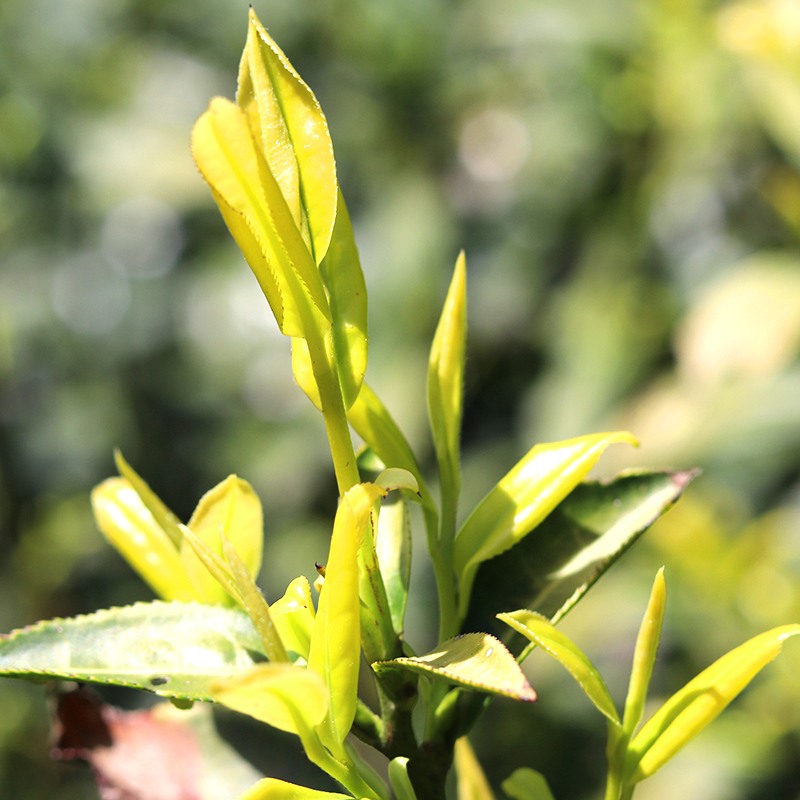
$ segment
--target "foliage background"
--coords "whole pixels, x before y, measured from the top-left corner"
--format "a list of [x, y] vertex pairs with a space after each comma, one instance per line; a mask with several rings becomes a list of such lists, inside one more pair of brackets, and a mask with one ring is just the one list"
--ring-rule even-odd
[[[636, 628], [657, 566], [666, 563], [670, 602], [654, 691], [667, 694], [732, 646], [771, 626], [800, 620], [800, 249], [800, 6], [793, 0], [506, 0], [319, 0], [305, 2], [255, 2], [256, 11], [320, 99], [332, 128], [340, 176], [355, 224], [371, 301], [371, 380], [430, 465], [423, 398], [427, 351], [456, 253], [464, 246], [469, 268], [470, 330], [464, 439], [465, 511], [533, 444], [623, 426], [642, 438], [641, 451], [615, 447], [601, 462], [603, 475], [630, 465], [700, 467], [705, 471], [681, 502], [564, 622], [622, 698]], [[87, 491], [111, 472], [115, 444], [184, 520], [203, 491], [233, 471], [253, 482], [265, 506], [268, 535], [262, 584], [270, 600], [325, 556], [335, 494], [322, 423], [291, 379], [288, 350], [189, 157], [190, 127], [213, 94], [231, 95], [246, 28], [246, 0], [2, 0], [0, 15], [0, 630], [146, 598], [147, 590], [101, 539], [92, 522]], [[800, 653], [792, 643], [749, 692], [685, 753], [636, 792], [642, 800], [678, 797], [712, 800], [800, 797]], [[545, 771], [557, 798], [595, 798], [603, 772], [603, 721], [556, 665], [531, 657], [529, 671], [541, 698], [533, 710], [497, 700], [474, 739], [494, 785], [520, 765]], [[0, 792], [4, 798], [70, 800], [94, 796], [87, 773], [47, 761], [45, 698], [41, 687], [8, 681], [0, 686]], [[225, 729], [268, 774], [300, 780], [293, 741], [223, 718]], [[418, 648], [432, 637], [431, 588], [419, 542], [417, 601], [407, 625]], [[143, 698], [109, 692], [111, 700], [131, 706]]]

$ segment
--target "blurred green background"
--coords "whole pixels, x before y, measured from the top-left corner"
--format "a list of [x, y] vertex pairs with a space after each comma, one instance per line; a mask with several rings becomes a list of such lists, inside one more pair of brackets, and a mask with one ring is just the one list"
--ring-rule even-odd
[[[430, 467], [424, 396], [427, 351], [458, 249], [468, 253], [470, 320], [464, 439], [465, 512], [533, 443], [626, 427], [643, 441], [639, 451], [617, 445], [601, 460], [600, 475], [631, 466], [704, 468], [683, 499], [597, 587], [563, 624], [602, 669], [618, 701], [624, 696], [633, 642], [655, 570], [665, 563], [670, 600], [653, 692], [664, 697], [737, 643], [771, 626], [800, 621], [800, 7], [796, 0], [256, 0], [255, 10], [317, 95], [328, 117], [370, 293], [370, 379]], [[269, 600], [325, 557], [336, 492], [321, 420], [291, 379], [288, 349], [189, 156], [189, 129], [215, 93], [231, 97], [247, 22], [247, 0], [1, 0], [0, 22], [0, 630], [151, 597], [145, 587], [95, 531], [87, 496], [92, 486], [112, 473], [115, 445], [184, 520], [202, 493], [232, 471], [252, 482], [264, 502], [267, 532], [263, 586]], [[711, 729], [636, 793], [640, 800], [800, 799], [800, 648], [794, 642]], [[559, 800], [597, 798], [604, 775], [604, 722], [564, 672], [535, 653], [527, 667], [541, 700], [533, 709], [497, 700], [473, 738], [494, 786], [521, 765], [543, 770]], [[0, 796], [9, 800], [75, 800], [96, 797], [88, 771], [48, 761], [46, 700], [41, 686], [0, 682]], [[269, 774], [301, 781], [295, 741], [245, 726], [246, 754]], [[424, 648], [432, 634], [430, 574], [419, 542], [416, 601], [407, 625], [413, 645]], [[110, 700], [130, 705], [138, 698], [109, 693]]]

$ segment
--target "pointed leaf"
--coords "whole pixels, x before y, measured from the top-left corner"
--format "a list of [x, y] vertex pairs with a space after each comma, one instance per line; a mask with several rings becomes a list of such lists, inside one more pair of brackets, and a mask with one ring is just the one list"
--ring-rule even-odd
[[270, 606], [270, 611], [273, 622], [290, 656], [294, 653], [306, 662], [309, 656], [314, 619], [314, 607], [309, 584], [305, 577], [300, 577], [291, 582], [283, 597]]
[[223, 555], [231, 571], [239, 594], [243, 601], [243, 607], [251, 619], [261, 640], [267, 658], [272, 662], [288, 662], [289, 658], [271, 616], [269, 606], [243, 561], [229, 540], [225, 536], [221, 532]]
[[407, 502], [401, 498], [397, 502], [381, 504], [376, 541], [376, 551], [385, 588], [393, 627], [396, 632], [402, 633], [404, 626], [404, 618], [409, 589], [411, 565], [412, 542]]
[[496, 623], [491, 615], [524, 607], [538, 612], [556, 622], [567, 613], [599, 578], [678, 498], [697, 472], [634, 472], [621, 475], [610, 481], [589, 481], [579, 484], [537, 528], [512, 549], [481, 565], [476, 579], [469, 616], [466, 625], [470, 628], [497, 632]]
[[181, 542], [181, 533], [179, 529], [180, 521], [174, 514], [151, 489], [148, 485], [125, 460], [119, 449], [115, 449], [114, 454], [115, 464], [121, 476], [127, 480], [139, 496], [140, 500], [150, 512], [155, 520], [178, 548]]
[[633, 664], [623, 718], [623, 728], [630, 738], [641, 720], [660, 639], [666, 601], [666, 589], [662, 567], [657, 573], [646, 612], [643, 619], [637, 639], [634, 655]]
[[451, 283], [433, 341], [429, 362], [427, 385], [427, 405], [433, 439], [439, 467], [443, 496], [449, 497], [454, 504], [460, 489], [460, 439], [463, 399], [463, 388], [466, 333], [466, 269], [464, 251], [458, 257]]
[[214, 679], [234, 675], [253, 666], [255, 657], [263, 658], [260, 641], [249, 618], [241, 611], [197, 604], [155, 602], [100, 611], [89, 615], [42, 622], [0, 637], [0, 675], [36, 680], [77, 680], [135, 687], [168, 697], [196, 700], [211, 700], [210, 685]]
[[560, 632], [544, 617], [534, 612], [522, 610], [501, 614], [497, 617], [505, 622], [559, 661], [572, 675], [595, 706], [612, 722], [619, 725], [619, 718], [613, 702], [602, 678], [586, 656], [568, 637]]
[[192, 153], [204, 178], [209, 184], [223, 217], [260, 283], [282, 332], [290, 336], [305, 336], [309, 325], [319, 325], [314, 310], [330, 322], [330, 311], [319, 271], [295, 222], [280, 189], [251, 133], [245, 114], [237, 105], [223, 98], [215, 98], [207, 111], [196, 122], [192, 135]]
[[309, 244], [317, 264], [321, 263], [328, 250], [336, 217], [338, 189], [332, 143], [326, 120], [317, 99], [261, 24], [251, 6], [247, 40], [240, 67], [236, 100], [245, 113], [254, 137], [261, 145], [270, 171], [275, 177], [298, 229], [310, 229]]
[[454, 758], [457, 782], [457, 800], [495, 800], [495, 796], [490, 786], [482, 768], [467, 737], [461, 737], [455, 741]]
[[630, 783], [635, 783], [653, 774], [714, 719], [747, 685], [759, 671], [777, 656], [785, 639], [800, 633], [800, 624], [782, 626], [755, 637], [727, 654], [701, 673], [667, 701], [641, 729], [629, 746], [626, 770]]
[[542, 774], [529, 768], [519, 768], [501, 784], [503, 791], [514, 800], [554, 800], [546, 780]]
[[292, 784], [273, 778], [264, 778], [236, 800], [352, 800], [352, 796], [314, 790], [309, 788]]
[[[252, 577], [257, 575], [261, 565], [263, 542], [263, 514], [260, 501], [250, 484], [233, 474], [206, 493], [199, 502], [187, 526], [218, 555], [222, 554], [221, 532], [231, 542]], [[191, 546], [184, 542], [181, 554], [189, 574], [206, 602], [229, 603], [228, 594], [219, 583], [208, 571]]]
[[312, 730], [322, 722], [328, 710], [328, 694], [326, 685], [318, 674], [303, 667], [286, 664], [260, 664], [246, 672], [233, 677], [215, 680], [210, 687], [213, 699], [221, 704], [285, 731], [296, 733]]
[[110, 478], [99, 485], [92, 491], [91, 500], [97, 525], [106, 538], [122, 555], [157, 595], [166, 600], [178, 600], [189, 602], [198, 596], [174, 543], [142, 502], [139, 496], [126, 478]]
[[[367, 365], [368, 349], [367, 293], [351, 223], [343, 197], [339, 194], [337, 217], [329, 249], [319, 269], [328, 292], [333, 323], [332, 334], [333, 353], [343, 397], [345, 409], [349, 409], [357, 398], [362, 385]], [[302, 389], [317, 407], [322, 408], [308, 349], [304, 339], [292, 340], [292, 362], [295, 378]]]
[[531, 687], [513, 656], [497, 638], [484, 633], [467, 633], [446, 641], [431, 652], [423, 656], [403, 658], [380, 662], [373, 665], [376, 672], [400, 668], [443, 678], [452, 683], [481, 691], [510, 697], [517, 700], [532, 701], [536, 700], [536, 693]]
[[357, 554], [366, 526], [370, 524], [370, 514], [375, 500], [383, 494], [382, 490], [371, 484], [359, 484], [350, 489], [342, 498], [335, 518], [329, 557], [314, 624], [308, 668], [317, 672], [325, 681], [329, 694], [329, 712], [322, 735], [331, 743], [341, 745], [351, 726], [355, 714], [360, 653], [360, 610]]
[[627, 432], [594, 434], [565, 441], [535, 446], [497, 485], [477, 506], [457, 535], [454, 546], [454, 564], [460, 579], [460, 594], [461, 616], [465, 616], [476, 571], [481, 563], [506, 551], [530, 532], [579, 484], [609, 445], [616, 442], [626, 442], [637, 445], [635, 438]]

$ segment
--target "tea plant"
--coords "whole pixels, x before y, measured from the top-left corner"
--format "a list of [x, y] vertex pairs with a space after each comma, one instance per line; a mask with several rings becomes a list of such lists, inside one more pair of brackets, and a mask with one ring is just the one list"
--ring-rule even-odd
[[[665, 608], [664, 577], [659, 571], [637, 642], [628, 696], [621, 719], [599, 674], [579, 648], [554, 626], [594, 583], [681, 494], [694, 472], [628, 472], [607, 483], [585, 478], [609, 445], [637, 442], [628, 432], [597, 433], [534, 447], [474, 508], [460, 527], [460, 445], [466, 329], [466, 263], [460, 254], [431, 348], [426, 398], [438, 472], [439, 500], [435, 499], [402, 432], [364, 377], [368, 362], [367, 292], [347, 208], [339, 188], [328, 126], [316, 99], [251, 11], [235, 102], [216, 97], [194, 127], [191, 150], [221, 212], [264, 292], [281, 332], [291, 338], [295, 380], [323, 415], [340, 496], [317, 600], [305, 577], [294, 579], [282, 597], [269, 604], [255, 584], [262, 560], [263, 516], [259, 499], [246, 481], [232, 475], [203, 496], [187, 525], [180, 522], [118, 452], [119, 476], [103, 482], [91, 495], [98, 527], [161, 599], [75, 618], [41, 622], [0, 639], [0, 674], [13, 677], [104, 682], [152, 691], [184, 709], [195, 701], [216, 702], [297, 736], [309, 760], [333, 777], [349, 794], [331, 794], [265, 777], [239, 797], [243, 800], [282, 798], [353, 798], [437, 800], [445, 797], [448, 772], [455, 760], [460, 797], [489, 798], [493, 795], [465, 738], [494, 694], [529, 703], [537, 696], [519, 665], [535, 645], [550, 653], [569, 670], [608, 723], [606, 800], [624, 800], [712, 720], [779, 651], [784, 639], [800, 632], [800, 625], [783, 626], [756, 637], [717, 661], [676, 694], [639, 730]], [[412, 566], [409, 503], [419, 504], [438, 592], [439, 642], [430, 653], [414, 653], [403, 629]], [[544, 776], [522, 767], [502, 785], [517, 800], [551, 797]], [[530, 642], [518, 655], [492, 633], [473, 630], [495, 616]], [[368, 767], [352, 745], [351, 734], [388, 758], [388, 784]], [[376, 711], [357, 696], [362, 655], [370, 667], [379, 703]], [[366, 443], [356, 454], [351, 427]]]

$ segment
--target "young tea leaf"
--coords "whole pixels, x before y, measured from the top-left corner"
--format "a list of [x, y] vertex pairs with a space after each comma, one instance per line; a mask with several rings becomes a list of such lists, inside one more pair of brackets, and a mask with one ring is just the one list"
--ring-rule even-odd
[[375, 663], [372, 668], [379, 672], [394, 669], [405, 669], [442, 678], [457, 685], [488, 693], [501, 695], [530, 702], [536, 700], [536, 695], [514, 657], [498, 639], [486, 633], [467, 633], [446, 641], [430, 653], [416, 657], [406, 657]]
[[642, 728], [630, 744], [626, 764], [626, 775], [629, 783], [635, 783], [653, 774], [703, 729], [742, 691], [758, 672], [778, 655], [785, 639], [800, 633], [800, 624], [782, 626], [755, 637], [727, 654], [701, 673], [667, 701]]
[[396, 632], [402, 635], [410, 581], [412, 545], [410, 524], [408, 514], [408, 505], [404, 498], [392, 503], [383, 503], [380, 512], [376, 540], [376, 552], [383, 579], [393, 627]]
[[274, 175], [297, 228], [304, 232], [317, 264], [321, 263], [328, 250], [336, 217], [338, 189], [333, 149], [327, 122], [317, 99], [261, 24], [251, 6], [247, 39], [240, 66], [236, 100], [245, 113], [253, 136], [261, 145], [270, 171]]
[[372, 484], [359, 484], [350, 489], [342, 498], [335, 518], [329, 556], [313, 629], [309, 659], [309, 669], [316, 671], [324, 680], [329, 693], [329, 712], [324, 727], [324, 742], [340, 746], [350, 729], [355, 714], [360, 653], [360, 610], [357, 554], [366, 526], [370, 524], [370, 515], [373, 504], [384, 492]]
[[407, 757], [396, 757], [389, 762], [388, 773], [389, 779], [395, 796], [397, 800], [418, 800], [416, 793], [408, 775], [407, 769], [409, 760]]
[[[565, 635], [560, 632], [544, 617], [534, 612], [523, 610], [501, 614], [497, 617], [512, 627], [561, 663], [576, 680], [592, 703], [614, 724], [619, 725], [619, 718], [612, 699], [601, 676], [583, 652]], [[523, 653], [520, 660], [527, 654]]]
[[269, 607], [272, 620], [291, 658], [293, 653], [307, 662], [309, 656], [315, 612], [309, 584], [307, 579], [301, 576], [291, 582], [283, 597], [278, 600]]
[[113, 545], [157, 595], [166, 600], [178, 600], [188, 602], [198, 598], [198, 593], [188, 574], [174, 542], [165, 532], [142, 502], [139, 495], [126, 478], [111, 478], [98, 485], [91, 493], [92, 508], [98, 527], [109, 542]]
[[658, 572], [655, 580], [646, 612], [644, 616], [636, 642], [632, 669], [623, 718], [623, 727], [627, 736], [631, 736], [641, 720], [659, 643], [666, 602], [666, 590], [662, 566]]
[[458, 800], [495, 800], [495, 796], [481, 766], [467, 737], [461, 737], [455, 741], [454, 756], [454, 764], [456, 773]]
[[[233, 474], [206, 493], [199, 502], [186, 526], [217, 555], [222, 555], [221, 535], [231, 543], [251, 576], [256, 576], [260, 570], [263, 546], [263, 514], [260, 501], [250, 484]], [[206, 602], [229, 603], [229, 594], [207, 568], [189, 544], [184, 541], [181, 556], [194, 584], [201, 589]]]
[[428, 412], [439, 469], [443, 497], [454, 511], [460, 488], [460, 439], [463, 399], [463, 385], [466, 331], [466, 272], [465, 257], [462, 250], [457, 260], [454, 273], [438, 326], [435, 333], [429, 360], [427, 384], [427, 398]]

